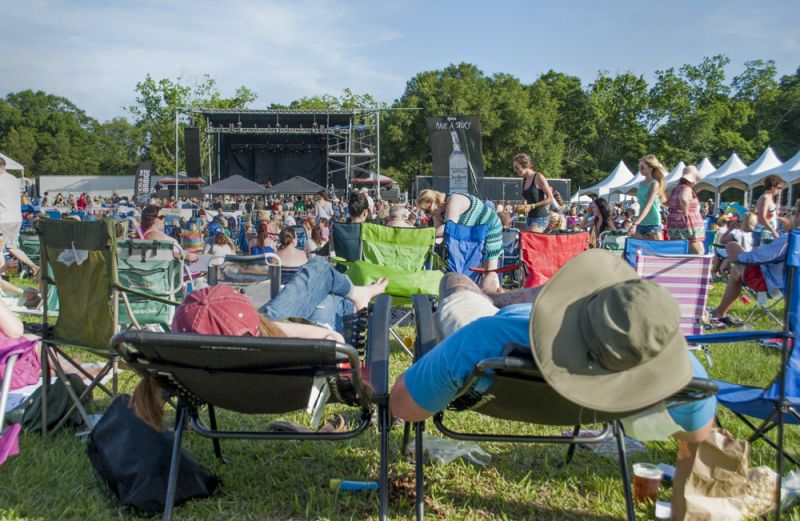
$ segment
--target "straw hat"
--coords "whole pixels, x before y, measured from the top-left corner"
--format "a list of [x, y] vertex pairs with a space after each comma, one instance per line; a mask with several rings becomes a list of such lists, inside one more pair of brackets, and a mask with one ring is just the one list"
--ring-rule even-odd
[[687, 345], [680, 331], [680, 311], [676, 300], [656, 283], [642, 279], [622, 260], [609, 252], [597, 249], [587, 251], [574, 258], [555, 274], [541, 290], [535, 301], [530, 322], [530, 334], [533, 356], [545, 380], [560, 394], [574, 403], [600, 412], [621, 413], [638, 411], [656, 404], [683, 388], [693, 378]]
[[693, 184], [695, 184], [705, 176], [699, 173], [697, 169], [694, 165], [689, 165], [684, 168], [681, 178], [686, 180]]

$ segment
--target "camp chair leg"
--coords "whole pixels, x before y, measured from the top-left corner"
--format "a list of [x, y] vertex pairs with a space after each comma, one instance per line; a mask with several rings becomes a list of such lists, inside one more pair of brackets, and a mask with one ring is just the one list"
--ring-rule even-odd
[[627, 461], [624, 434], [620, 421], [614, 421], [613, 428], [617, 444], [621, 476], [623, 483], [623, 490], [625, 498], [627, 517], [628, 521], [635, 521], [635, 513], [632, 495], [630, 478]]
[[[81, 404], [80, 400], [86, 393], [91, 390], [91, 386], [86, 389], [79, 397], [73, 388], [57, 359], [57, 354], [51, 350], [48, 354], [54, 358], [52, 361], [55, 370], [58, 376], [62, 381], [67, 392], [70, 396], [73, 403], [70, 408], [51, 431], [51, 434], [57, 432], [64, 424], [73, 411], [77, 409], [81, 417], [88, 429], [92, 429], [92, 426], [85, 409]], [[45, 399], [44, 394], [41, 398]], [[44, 420], [46, 424], [46, 416]]]
[[403, 435], [401, 445], [401, 455], [405, 455], [408, 445], [410, 437], [411, 422], [406, 421], [404, 422]]
[[409, 356], [413, 358], [413, 354], [405, 345], [402, 338], [396, 331], [394, 328], [389, 328], [389, 334], [398, 342], [401, 347]]
[[119, 356], [113, 356], [111, 361], [112, 381], [112, 389], [113, 397], [116, 397], [118, 393], [118, 388]]
[[748, 440], [751, 445], [756, 441], [760, 439], [769, 445], [775, 450], [783, 453], [783, 457], [790, 461], [796, 466], [800, 466], [800, 461], [780, 447], [784, 446], [772, 440], [767, 435], [770, 431], [778, 426], [777, 422], [773, 419], [778, 415], [777, 407], [772, 415], [764, 421], [761, 425], [757, 427], [744, 416], [736, 414], [742, 422], [755, 432]]
[[379, 520], [384, 521], [388, 520], [388, 502], [389, 498], [388, 481], [388, 450], [390, 421], [388, 408], [386, 405], [378, 406], [379, 425], [380, 433], [380, 466], [379, 471], [380, 475], [379, 482], [380, 505], [379, 510]]
[[42, 391], [41, 395], [42, 401], [42, 419], [41, 417], [42, 425], [42, 436], [47, 437], [47, 394], [50, 382], [49, 369], [49, 349], [46, 342], [42, 342], [41, 345], [41, 356], [40, 354], [42, 373]]
[[[221, 446], [219, 438], [212, 438], [212, 444], [215, 455], [222, 464], [227, 464], [227, 460], [223, 456], [221, 450]], [[210, 428], [214, 431], [218, 431], [215, 409], [213, 405], [209, 404], [208, 406], [209, 422]]]
[[424, 464], [423, 441], [423, 435], [425, 422], [414, 422], [415, 434], [415, 505], [416, 521], [422, 521], [424, 518]]
[[170, 468], [163, 520], [164, 521], [170, 521], [175, 501], [180, 460], [182, 438], [185, 426], [186, 407], [180, 406], [176, 410], [175, 430], [173, 447], [170, 464]]
[[[565, 459], [555, 465], [558, 468], [562, 468], [571, 462], [573, 458], [577, 445], [578, 444], [574, 442], [569, 444], [569, 445]], [[572, 437], [573, 439], [578, 437], [580, 433], [581, 427], [580, 425], [576, 425], [573, 430]]]
[[59, 365], [61, 368], [61, 364], [58, 360], [62, 358], [70, 364], [77, 372], [81, 374], [83, 379], [87, 379], [91, 382], [93, 382], [93, 387], [96, 387], [101, 390], [109, 396], [113, 398], [115, 395], [101, 381], [102, 379], [111, 367], [112, 357], [109, 357], [109, 361], [106, 363], [101, 371], [102, 375], [94, 376], [87, 372], [84, 368], [56, 346], [54, 345], [51, 349], [54, 359], [54, 363]]
[[16, 354], [11, 356], [7, 359], [2, 381], [2, 390], [0, 390], [0, 433], [3, 430], [5, 415], [8, 395], [10, 391], [11, 380], [13, 373], [13, 368], [19, 356], [20, 355]]

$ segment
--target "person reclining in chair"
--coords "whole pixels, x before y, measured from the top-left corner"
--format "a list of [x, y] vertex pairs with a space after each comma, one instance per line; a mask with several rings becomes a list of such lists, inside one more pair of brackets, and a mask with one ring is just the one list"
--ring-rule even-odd
[[[735, 321], [728, 316], [728, 311], [732, 304], [736, 301], [745, 285], [757, 292], [765, 291], [770, 295], [775, 295], [783, 290], [785, 265], [784, 261], [788, 245], [788, 233], [784, 233], [770, 243], [756, 248], [750, 251], [746, 251], [736, 242], [727, 242], [727, 257], [723, 264], [722, 269], [730, 265], [729, 277], [724, 294], [719, 306], [710, 313], [711, 322], [723, 325], [735, 325]], [[784, 221], [784, 229], [790, 230], [800, 228], [800, 200], [798, 200], [791, 220]], [[744, 267], [740, 263], [749, 264]]]
[[[574, 403], [595, 410], [613, 413], [632, 413], [622, 422], [628, 435], [643, 440], [665, 439], [671, 435], [681, 441], [679, 459], [708, 436], [714, 420], [716, 401], [714, 397], [679, 405], [664, 403], [669, 397], [686, 386], [693, 376], [706, 377], [705, 370], [689, 351], [679, 328], [680, 314], [677, 302], [662, 288], [653, 282], [640, 279], [633, 269], [615, 255], [602, 250], [589, 250], [571, 260], [543, 286], [526, 290], [527, 303], [510, 305], [500, 309], [469, 278], [456, 274], [447, 274], [440, 285], [440, 304], [436, 318], [443, 341], [409, 368], [394, 384], [390, 398], [390, 408], [393, 415], [408, 421], [421, 421], [446, 408], [470, 376], [476, 363], [484, 359], [503, 356], [508, 345], [530, 348], [534, 359], [546, 382], [560, 394]], [[478, 380], [473, 390], [488, 396], [490, 380]]]

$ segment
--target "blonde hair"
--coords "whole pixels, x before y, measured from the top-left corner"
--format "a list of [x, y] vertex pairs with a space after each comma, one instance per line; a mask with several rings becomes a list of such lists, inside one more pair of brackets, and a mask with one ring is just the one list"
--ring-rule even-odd
[[445, 206], [446, 200], [446, 196], [444, 193], [431, 189], [423, 189], [420, 193], [416, 201], [416, 206], [420, 208], [426, 208], [435, 203], [441, 208]]
[[667, 174], [667, 171], [655, 155], [649, 154], [640, 159], [640, 162], [651, 168], [652, 176], [659, 184], [659, 191], [658, 193], [660, 201], [663, 203], [667, 202], [667, 198], [665, 194], [665, 178]]
[[757, 215], [753, 212], [747, 212], [744, 217], [742, 221], [742, 230], [746, 232], [752, 232], [755, 227], [757, 223]]
[[532, 169], [533, 165], [531, 157], [527, 154], [523, 153], [518, 153], [520, 154], [515, 155], [513, 159], [513, 163], [518, 163], [524, 168], [528, 169]]

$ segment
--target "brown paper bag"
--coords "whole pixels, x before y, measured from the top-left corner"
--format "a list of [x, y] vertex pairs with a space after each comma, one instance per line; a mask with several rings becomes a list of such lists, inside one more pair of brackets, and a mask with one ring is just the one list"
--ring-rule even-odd
[[743, 499], [748, 487], [749, 447], [746, 441], [738, 440], [725, 430], [714, 429], [706, 440], [698, 445], [693, 455], [690, 451], [679, 453], [672, 493], [672, 519], [679, 521], [737, 521], [743, 519], [744, 511]]

